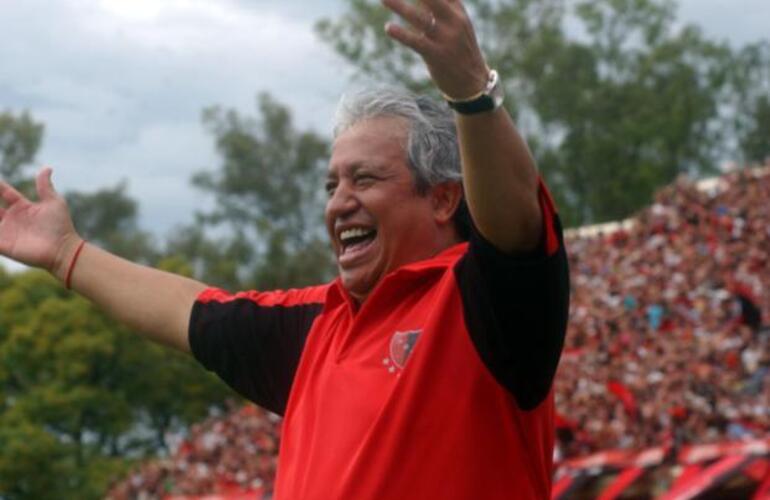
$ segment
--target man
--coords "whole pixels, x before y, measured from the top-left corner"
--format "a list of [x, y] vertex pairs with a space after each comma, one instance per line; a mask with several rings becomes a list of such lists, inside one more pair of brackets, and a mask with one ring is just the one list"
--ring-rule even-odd
[[567, 268], [559, 224], [551, 200], [539, 180], [529, 152], [501, 104], [496, 74], [487, 68], [462, 3], [455, 0], [426, 0], [416, 7], [399, 0], [384, 0], [385, 5], [405, 19], [411, 28], [387, 24], [387, 34], [421, 54], [436, 84], [456, 111], [454, 116], [443, 106], [396, 91], [369, 92], [346, 98], [341, 104], [327, 179], [326, 221], [340, 276], [329, 284], [297, 290], [231, 294], [182, 277], [135, 265], [83, 242], [75, 232], [62, 198], [53, 189], [48, 168], [36, 177], [40, 201], [34, 204], [3, 182], [0, 189], [7, 208], [0, 210], [0, 253], [46, 270], [146, 337], [193, 354], [237, 390], [262, 406], [285, 415], [275, 498], [286, 499], [337, 498], [549, 498], [553, 440], [553, 396], [551, 386], [563, 340], [567, 311]]

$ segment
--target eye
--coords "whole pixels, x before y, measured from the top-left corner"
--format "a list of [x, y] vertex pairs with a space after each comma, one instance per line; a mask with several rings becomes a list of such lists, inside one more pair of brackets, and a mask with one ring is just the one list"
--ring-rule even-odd
[[325, 190], [328, 196], [330, 197], [333, 195], [337, 185], [336, 181], [327, 181], [325, 185]]
[[354, 181], [356, 185], [367, 185], [371, 183], [377, 179], [373, 175], [365, 173], [360, 173], [362, 174], [358, 174], [354, 177]]

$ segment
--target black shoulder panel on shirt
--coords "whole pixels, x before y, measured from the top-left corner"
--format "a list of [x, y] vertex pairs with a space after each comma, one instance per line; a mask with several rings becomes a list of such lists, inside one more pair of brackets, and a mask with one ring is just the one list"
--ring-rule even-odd
[[474, 230], [467, 254], [460, 259], [454, 269], [462, 299], [466, 326], [480, 357], [497, 381], [511, 392], [522, 410], [532, 410], [548, 396], [563, 346], [568, 314], [569, 290], [569, 271], [559, 218], [555, 215], [555, 225], [560, 247], [551, 255], [547, 255], [544, 241], [533, 255], [521, 257], [508, 256], [499, 251]]
[[249, 299], [238, 299], [227, 302], [195, 303], [190, 317], [189, 340], [193, 354], [207, 369], [216, 373], [231, 387], [240, 394], [259, 405], [279, 415], [283, 415], [305, 341], [315, 319], [320, 313], [323, 306], [315, 303], [292, 306], [262, 306]]

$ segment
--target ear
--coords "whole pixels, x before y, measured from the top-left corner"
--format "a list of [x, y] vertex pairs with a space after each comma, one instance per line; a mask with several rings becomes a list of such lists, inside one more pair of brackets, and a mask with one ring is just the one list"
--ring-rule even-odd
[[463, 188], [461, 184], [457, 182], [444, 182], [431, 187], [430, 194], [434, 217], [437, 223], [444, 224], [451, 221], [463, 195]]

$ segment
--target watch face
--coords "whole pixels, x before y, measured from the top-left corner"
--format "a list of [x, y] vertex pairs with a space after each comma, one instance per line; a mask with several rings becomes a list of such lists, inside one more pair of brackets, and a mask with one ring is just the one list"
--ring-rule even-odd
[[494, 107], [495, 109], [503, 105], [504, 98], [504, 94], [501, 86], [498, 84], [493, 90], [491, 97], [494, 102]]
[[495, 70], [491, 70], [490, 77], [490, 86], [487, 93], [494, 101], [495, 108], [500, 107], [502, 104], [504, 97], [503, 89], [499, 79], [499, 75]]
[[488, 82], [485, 92], [487, 94], [494, 94], [495, 89], [499, 87], [499, 75], [495, 69], [490, 70]]

